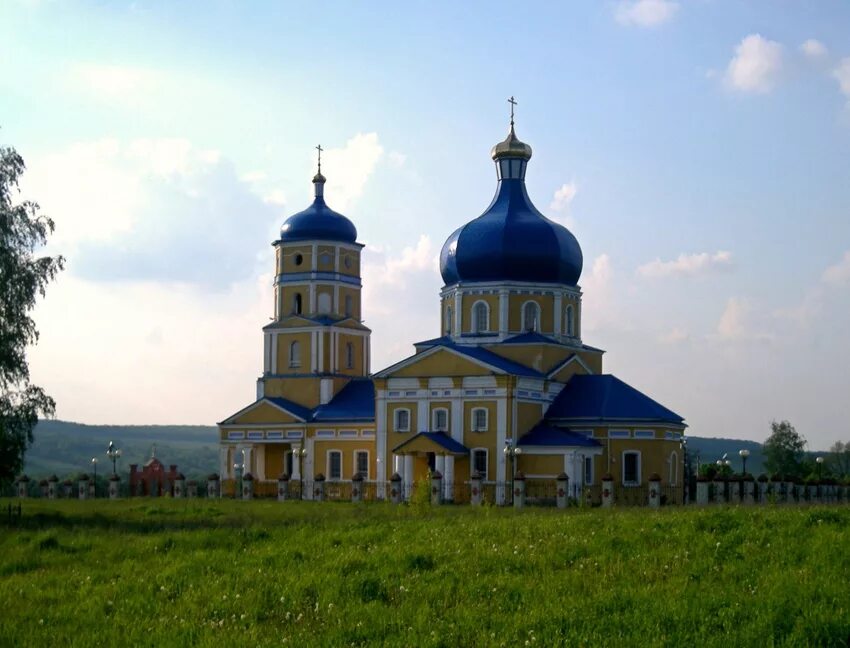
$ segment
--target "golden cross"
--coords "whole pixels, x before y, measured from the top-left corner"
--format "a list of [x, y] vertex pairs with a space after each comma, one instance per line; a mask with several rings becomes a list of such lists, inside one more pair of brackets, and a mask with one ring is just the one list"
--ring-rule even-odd
[[321, 173], [321, 154], [324, 149], [322, 148], [320, 144], [315, 148], [318, 152], [318, 171], [320, 175]]
[[511, 122], [510, 122], [513, 127], [514, 124], [514, 109], [518, 102], [517, 102], [513, 96], [512, 95], [508, 101], [511, 105]]

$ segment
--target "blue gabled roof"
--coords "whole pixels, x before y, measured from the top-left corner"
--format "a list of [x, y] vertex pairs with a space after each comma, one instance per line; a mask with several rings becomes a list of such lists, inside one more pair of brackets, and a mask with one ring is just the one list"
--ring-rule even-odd
[[352, 379], [329, 403], [316, 407], [313, 411], [312, 421], [333, 421], [337, 420], [350, 421], [356, 420], [360, 421], [367, 420], [371, 421], [375, 419], [375, 394], [373, 381], [369, 379]]
[[469, 357], [494, 366], [507, 373], [515, 375], [535, 377], [542, 377], [543, 374], [535, 370], [505, 358], [493, 352], [480, 347], [451, 344], [442, 344], [441, 346], [449, 348]]
[[513, 336], [502, 341], [501, 344], [552, 344], [561, 345], [561, 343], [554, 339], [536, 332], [527, 332]]
[[425, 437], [451, 453], [456, 454], [468, 454], [469, 450], [466, 446], [455, 440], [443, 432], [420, 432], [397, 446], [393, 450], [394, 453], [419, 437]]
[[546, 413], [546, 419], [639, 420], [684, 424], [684, 418], [612, 375], [574, 375], [556, 398]]
[[262, 400], [268, 401], [282, 408], [304, 420], [309, 421], [312, 413], [311, 409], [307, 408], [282, 397], [265, 397], [258, 402], [264, 401]]
[[431, 346], [442, 345], [447, 343], [451, 343], [451, 338], [448, 336], [440, 336], [442, 337], [435, 338], [414, 343], [414, 347], [423, 346]]
[[555, 427], [542, 423], [537, 425], [528, 433], [519, 439], [518, 446], [547, 446], [570, 447], [596, 447], [600, 446], [599, 441], [585, 435], [576, 433], [567, 429]]

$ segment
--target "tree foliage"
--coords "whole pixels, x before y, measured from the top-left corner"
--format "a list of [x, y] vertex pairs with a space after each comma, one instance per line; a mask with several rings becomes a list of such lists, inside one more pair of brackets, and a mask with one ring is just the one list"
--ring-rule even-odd
[[763, 452], [765, 459], [765, 465], [769, 473], [793, 476], [802, 476], [803, 468], [802, 463], [806, 441], [787, 420], [771, 422], [771, 434], [763, 445]]
[[850, 443], [838, 441], [831, 446], [827, 460], [827, 464], [830, 470], [835, 476], [842, 477], [850, 476]]
[[25, 452], [32, 439], [32, 431], [40, 416], [52, 416], [56, 403], [39, 387], [31, 384], [26, 354], [27, 347], [38, 341], [38, 331], [30, 314], [39, 295], [44, 296], [47, 285], [63, 267], [64, 259], [60, 256], [36, 256], [35, 249], [45, 244], [54, 227], [53, 220], [39, 213], [39, 205], [27, 200], [15, 202], [19, 189], [19, 179], [25, 169], [24, 161], [14, 149], [0, 147], [0, 485], [11, 481], [21, 469]]

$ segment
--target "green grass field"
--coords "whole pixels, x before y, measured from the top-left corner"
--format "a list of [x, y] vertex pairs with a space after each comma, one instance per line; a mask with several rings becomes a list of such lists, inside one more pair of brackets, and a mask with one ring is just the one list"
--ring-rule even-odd
[[214, 646], [313, 646], [384, 645], [405, 646], [696, 645], [701, 646], [846, 645], [850, 636], [850, 507], [727, 508], [674, 510], [514, 510], [292, 502], [174, 501], [164, 500], [120, 502], [26, 501], [23, 519], [12, 528], [0, 523], [0, 646], [205, 645]]

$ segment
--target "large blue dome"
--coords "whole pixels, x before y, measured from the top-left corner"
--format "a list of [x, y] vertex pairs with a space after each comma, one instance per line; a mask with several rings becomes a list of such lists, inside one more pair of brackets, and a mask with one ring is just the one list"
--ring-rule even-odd
[[459, 228], [446, 240], [440, 255], [441, 274], [446, 285], [472, 281], [515, 281], [577, 285], [583, 266], [583, 255], [575, 236], [565, 227], [548, 219], [537, 210], [529, 198], [524, 181], [527, 162], [531, 155], [531, 148], [517, 140], [512, 126], [507, 139], [493, 148], [492, 157], [496, 161], [499, 181], [496, 194], [491, 204], [481, 216]]
[[287, 218], [281, 228], [281, 240], [285, 242], [308, 240], [322, 240], [352, 243], [356, 242], [357, 236], [357, 230], [353, 223], [347, 218], [329, 208], [324, 201], [323, 194], [324, 176], [318, 174], [313, 180], [315, 187], [315, 198], [313, 203], [306, 209]]

